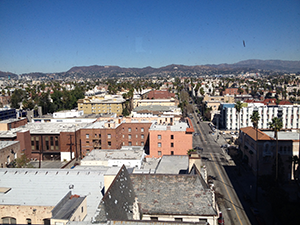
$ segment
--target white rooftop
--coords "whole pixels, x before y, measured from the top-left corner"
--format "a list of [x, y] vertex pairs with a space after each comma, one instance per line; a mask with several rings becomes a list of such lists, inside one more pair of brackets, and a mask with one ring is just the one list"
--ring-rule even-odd
[[[291, 132], [281, 131], [279, 132], [278, 133], [278, 140], [299, 140], [299, 133], [297, 132]], [[266, 134], [271, 137], [275, 139], [274, 132], [275, 131], [262, 131]]]
[[172, 131], [187, 131], [185, 130], [190, 127], [188, 125], [186, 122], [176, 121], [175, 121], [173, 125], [165, 124], [161, 124], [155, 123], [151, 125], [150, 130], [168, 130], [168, 129]]
[[24, 168], [20, 169], [4, 168], [0, 168], [0, 187], [10, 188], [12, 189], [5, 193], [0, 193], [0, 204], [21, 205], [44, 206], [54, 206], [71, 190], [73, 194], [76, 194], [82, 196], [87, 196], [87, 216], [85, 220], [89, 220], [94, 214], [102, 197], [101, 191], [104, 185], [104, 175], [107, 169], [91, 170], [55, 169], [34, 169]]

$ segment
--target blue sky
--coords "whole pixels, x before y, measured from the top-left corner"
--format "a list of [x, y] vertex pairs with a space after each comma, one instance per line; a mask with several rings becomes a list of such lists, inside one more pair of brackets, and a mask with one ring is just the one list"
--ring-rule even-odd
[[[75, 0], [0, 0], [0, 71], [7, 71], [19, 74], [30, 72], [60, 72], [69, 70], [72, 66], [106, 65], [115, 65], [123, 67], [136, 67], [140, 68], [148, 66], [159, 67], [171, 64], [198, 65], [228, 63], [233, 63], [248, 59], [267, 59], [300, 60], [300, 1], [264, 0], [203, 0], [187, 1], [171, 0], [167, 1], [143, 0], [132, 1], [128, 0], [83, 0], [79, 1]], [[246, 46], [242, 46], [244, 39]]]

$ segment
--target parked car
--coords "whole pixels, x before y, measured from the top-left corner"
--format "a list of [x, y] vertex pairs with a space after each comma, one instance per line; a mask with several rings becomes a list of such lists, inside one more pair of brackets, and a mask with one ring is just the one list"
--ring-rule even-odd
[[234, 135], [234, 132], [230, 132], [231, 135]]
[[196, 136], [200, 135], [200, 133], [194, 133], [194, 136]]
[[203, 152], [203, 148], [197, 146], [193, 148], [196, 150], [202, 150]]

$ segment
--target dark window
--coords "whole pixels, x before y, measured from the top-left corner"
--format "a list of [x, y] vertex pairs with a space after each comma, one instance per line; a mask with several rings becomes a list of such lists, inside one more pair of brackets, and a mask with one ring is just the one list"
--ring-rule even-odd
[[174, 135], [171, 135], [171, 139], [174, 139]]
[[2, 217], [2, 224], [16, 224], [16, 219], [12, 217]]
[[183, 219], [181, 218], [175, 218], [175, 221], [183, 221]]
[[111, 143], [112, 142], [108, 141], [108, 146], [111, 147]]
[[53, 146], [54, 142], [53, 141], [53, 137], [50, 137], [50, 145]]
[[29, 218], [26, 219], [27, 224], [32, 224], [31, 219]]
[[36, 150], [39, 150], [39, 141], [36, 141]]
[[174, 143], [171, 143], [171, 147], [174, 147]]
[[171, 155], [174, 155], [174, 151], [171, 151]]
[[154, 221], [158, 221], [158, 217], [150, 217], [150, 220]]

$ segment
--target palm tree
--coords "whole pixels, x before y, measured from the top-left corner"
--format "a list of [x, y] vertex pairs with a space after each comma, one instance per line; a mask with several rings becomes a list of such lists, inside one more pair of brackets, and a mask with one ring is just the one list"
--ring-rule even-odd
[[235, 105], [235, 108], [238, 113], [238, 124], [239, 122], [238, 126], [239, 130], [239, 136], [240, 134], [240, 127], [241, 129], [240, 124], [241, 126], [240, 119], [240, 113], [243, 106], [242, 102], [238, 101], [237, 101]]
[[256, 130], [256, 201], [258, 201], [258, 175], [259, 175], [258, 171], [259, 167], [258, 165], [259, 161], [258, 144], [258, 122], [260, 119], [259, 113], [258, 110], [254, 110], [250, 118], [252, 123], [253, 123], [253, 126]]
[[273, 129], [275, 138], [276, 138], [276, 174], [275, 179], [277, 182], [278, 176], [278, 131], [280, 131], [282, 129], [283, 125], [282, 120], [277, 117], [273, 117], [275, 118], [272, 118], [272, 122], [269, 122], [268, 124], [271, 129]]

